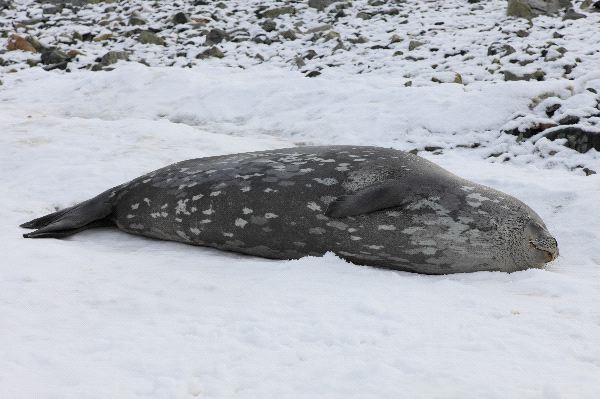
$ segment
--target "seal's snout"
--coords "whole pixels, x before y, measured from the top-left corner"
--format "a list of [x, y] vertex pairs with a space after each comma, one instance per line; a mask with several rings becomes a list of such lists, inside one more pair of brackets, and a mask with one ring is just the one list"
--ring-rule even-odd
[[537, 223], [533, 222], [528, 225], [527, 229], [530, 237], [529, 244], [536, 253], [544, 259], [544, 263], [551, 262], [559, 256], [558, 244], [556, 239], [550, 235], [546, 228]]

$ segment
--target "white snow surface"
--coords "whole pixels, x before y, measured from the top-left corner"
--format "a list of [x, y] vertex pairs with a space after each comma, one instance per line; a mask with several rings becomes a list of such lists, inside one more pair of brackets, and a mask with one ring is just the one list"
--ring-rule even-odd
[[[0, 253], [0, 398], [549, 398], [600, 398], [600, 222], [600, 175], [587, 176], [571, 169], [580, 163], [600, 171], [600, 158], [594, 149], [584, 155], [547, 140], [519, 143], [498, 131], [514, 113], [527, 110], [532, 97], [550, 90], [559, 95], [582, 82], [510, 82], [406, 87], [392, 78], [373, 75], [324, 76], [318, 80], [305, 79], [294, 72], [265, 66], [236, 71], [221, 66], [184, 69], [122, 65], [110, 72], [45, 73], [36, 68], [6, 75], [0, 96]], [[291, 146], [304, 143], [383, 145], [407, 150], [439, 145], [440, 151], [419, 153], [455, 173], [519, 197], [539, 213], [559, 242], [561, 256], [545, 268], [508, 274], [487, 272], [445, 276], [427, 276], [351, 265], [333, 255], [290, 261], [271, 261], [181, 244], [140, 238], [111, 229], [90, 230], [63, 240], [22, 240], [20, 223], [89, 198], [108, 188], [175, 161], [203, 156]], [[496, 150], [508, 155], [510, 159], [487, 158]], [[460, 147], [480, 143], [478, 149]]]

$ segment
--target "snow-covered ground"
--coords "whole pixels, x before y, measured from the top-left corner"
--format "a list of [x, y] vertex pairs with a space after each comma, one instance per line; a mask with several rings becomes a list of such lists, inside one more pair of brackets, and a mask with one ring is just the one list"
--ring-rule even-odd
[[[431, 398], [592, 398], [600, 396], [600, 258], [597, 245], [600, 239], [600, 178], [575, 172], [557, 164], [550, 168], [540, 155], [528, 155], [529, 162], [490, 162], [485, 156], [490, 147], [445, 149], [438, 154], [419, 152], [455, 173], [513, 194], [537, 210], [559, 241], [561, 256], [544, 270], [445, 276], [425, 276], [354, 266], [332, 255], [295, 261], [269, 261], [174, 243], [144, 239], [110, 229], [92, 230], [65, 240], [24, 240], [18, 223], [90, 197], [105, 189], [173, 161], [194, 157], [311, 143], [343, 142], [389, 145], [408, 150], [438, 143], [467, 144], [480, 140], [515, 110], [526, 106], [531, 96], [552, 86], [559, 91], [562, 82], [483, 85], [466, 90], [448, 84], [433, 88], [406, 88], [363, 76], [318, 82], [272, 70], [232, 72], [225, 68], [184, 70], [125, 65], [112, 72], [53, 74], [32, 70], [8, 76], [0, 96], [2, 194], [0, 241], [3, 257], [0, 268], [0, 398], [226, 398], [290, 397]], [[572, 157], [585, 157], [597, 169], [598, 156], [565, 149]], [[502, 140], [490, 132], [489, 146], [520, 146]]]
[[[505, 1], [493, 0], [473, 5], [461, 0], [396, 3], [399, 14], [374, 13], [377, 1], [355, 0], [339, 19], [297, 3], [298, 14], [277, 18], [278, 30], [266, 35], [274, 39], [298, 22], [298, 40], [265, 43], [225, 41], [223, 59], [196, 60], [196, 54], [208, 48], [193, 30], [164, 23], [180, 8], [177, 3], [132, 1], [83, 7], [78, 12], [42, 13], [43, 4], [24, 0], [0, 14], [0, 32], [9, 32], [11, 20], [17, 33], [34, 35], [47, 44], [75, 45], [64, 38], [75, 30], [96, 35], [131, 28], [124, 22], [134, 10], [149, 21], [147, 27], [159, 27], [167, 46], [139, 45], [129, 33], [107, 40], [76, 42], [83, 54], [69, 62], [73, 72], [47, 71], [25, 64], [39, 53], [7, 52], [0, 70], [0, 393], [1, 399], [208, 398], [497, 398], [600, 398], [600, 172], [600, 151], [580, 153], [563, 146], [565, 140], [530, 139], [522, 141], [501, 131], [539, 121], [556, 123], [564, 114], [580, 116], [586, 129], [598, 129], [597, 27], [599, 13], [574, 22], [543, 16], [531, 22], [503, 18]], [[331, 254], [293, 261], [273, 261], [129, 235], [113, 229], [93, 229], [63, 240], [25, 240], [19, 223], [89, 198], [103, 190], [170, 163], [188, 158], [306, 144], [364, 144], [413, 150], [457, 174], [517, 196], [539, 213], [559, 242], [560, 257], [541, 271], [428, 276], [351, 265]], [[192, 17], [208, 7], [212, 18], [205, 28], [246, 29], [252, 36], [265, 34], [254, 17], [257, 6], [281, 6], [287, 2], [234, 0], [195, 6], [183, 1]], [[98, 73], [86, 69], [109, 49], [130, 51], [130, 59], [151, 64], [117, 63]], [[317, 38], [308, 29], [333, 23], [347, 49], [333, 50], [338, 40]], [[520, 73], [544, 70], [546, 81], [503, 81], [501, 68]], [[514, 63], [504, 56], [487, 56], [488, 45], [497, 41], [515, 47]], [[311, 49], [320, 54], [297, 67], [294, 57]], [[440, 83], [445, 72], [451, 81], [457, 71], [465, 84]], [[550, 120], [545, 107], [559, 103], [563, 105]], [[410, 40], [422, 40], [425, 44], [409, 52]], [[365, 43], [352, 43], [357, 31], [369, 40]], [[390, 35], [401, 34], [404, 40], [389, 44]], [[366, 11], [375, 14], [372, 20], [355, 16]], [[552, 53], [558, 45], [568, 50], [562, 56]], [[314, 79], [304, 75], [315, 69], [322, 73]], [[45, 23], [21, 22], [44, 17]], [[569, 74], [564, 66], [577, 64]]]

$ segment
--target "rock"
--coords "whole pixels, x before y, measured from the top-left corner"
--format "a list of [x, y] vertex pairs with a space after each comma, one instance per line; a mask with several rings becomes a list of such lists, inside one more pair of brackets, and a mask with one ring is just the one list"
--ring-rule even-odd
[[531, 121], [524, 121], [525, 125], [521, 124], [523, 119], [516, 119], [520, 125], [516, 127], [506, 128], [503, 129], [502, 132], [515, 136], [517, 136], [517, 141], [522, 141], [532, 137], [548, 129], [553, 128], [557, 126], [556, 122], [550, 121], [537, 120]]
[[11, 35], [8, 41], [7, 46], [7, 51], [13, 51], [18, 50], [35, 53], [37, 51], [34, 46], [25, 39], [17, 35]]
[[42, 44], [35, 38], [31, 36], [29, 36], [25, 39], [36, 49], [37, 52], [41, 52], [40, 53], [48, 50], [47, 47]]
[[516, 50], [511, 46], [507, 44], [503, 44], [499, 42], [494, 42], [488, 47], [487, 54], [489, 56], [493, 56], [497, 55], [500, 57], [502, 57], [515, 53]]
[[62, 51], [58, 49], [51, 49], [41, 54], [41, 62], [45, 65], [51, 65], [65, 63], [69, 58], [67, 54]]
[[101, 66], [108, 66], [118, 62], [120, 60], [128, 60], [129, 58], [127, 53], [123, 51], [110, 51], [105, 54], [105, 55], [101, 57], [100, 61], [99, 61]]
[[293, 15], [296, 13], [296, 9], [294, 7], [290, 6], [283, 6], [285, 7], [280, 7], [276, 8], [268, 9], [261, 12], [258, 14], [263, 18], [267, 18], [272, 19], [278, 17], [282, 15], [289, 14]]
[[550, 15], [558, 13], [562, 9], [567, 8], [571, 6], [571, 0], [509, 0], [507, 8], [507, 16], [512, 16], [530, 19], [539, 15]]
[[590, 169], [586, 167], [585, 167], [581, 170], [587, 175], [585, 176], [589, 176], [598, 173], [594, 170]]
[[551, 105], [546, 108], [545, 112], [548, 117], [552, 117], [559, 108], [560, 110], [561, 105], [557, 103]]
[[324, 24], [307, 30], [305, 33], [309, 34], [313, 33], [317, 33], [325, 31], [329, 31], [329, 30], [333, 29], [332, 25], [328, 24]]
[[214, 46], [210, 48], [201, 53], [196, 56], [197, 59], [205, 59], [213, 57], [216, 58], [222, 58], [224, 57], [224, 53], [217, 47]]
[[229, 36], [226, 31], [219, 29], [215, 28], [211, 30], [210, 30], [206, 36], [206, 43], [207, 45], [211, 45], [218, 44], [225, 40], [228, 40]]
[[318, 11], [322, 11], [334, 3], [341, 1], [339, 0], [309, 0], [308, 3], [309, 7], [317, 9]]
[[575, 20], [579, 19], [586, 18], [586, 15], [577, 12], [571, 8], [569, 9], [568, 9], [562, 19], [565, 20]]
[[419, 41], [415, 40], [411, 40], [409, 43], [409, 48], [408, 46], [409, 51], [411, 51], [419, 47], [420, 47], [426, 43]]
[[7, 9], [13, 8], [13, 4], [12, 0], [0, 0], [0, 11]]
[[310, 60], [317, 56], [318, 55], [315, 50], [311, 49], [307, 51], [303, 57], [303, 59], [307, 59]]
[[584, 154], [592, 148], [600, 151], [600, 132], [592, 130], [579, 126], [560, 126], [541, 136], [551, 140], [562, 139], [567, 138], [566, 146]]
[[532, 80], [543, 81], [545, 78], [545, 74], [542, 70], [538, 70], [529, 74], [517, 75], [512, 72], [508, 71], [500, 71], [503, 73], [505, 81], [528, 81]]
[[295, 33], [293, 30], [287, 30], [280, 33], [280, 34], [284, 39], [291, 40], [296, 40], [297, 38], [296, 34]]
[[182, 24], [186, 24], [191, 22], [190, 18], [186, 13], [182, 12], [177, 12], [177, 13], [173, 15], [172, 19], [173, 23], [177, 25]]
[[372, 14], [365, 12], [361, 12], [363, 11], [356, 13], [356, 17], [365, 20], [370, 20], [373, 16]]
[[310, 78], [319, 76], [320, 74], [321, 76], [321, 72], [314, 70], [316, 71], [312, 71], [306, 74], [305, 76]]
[[165, 41], [154, 33], [150, 31], [141, 31], [137, 37], [137, 41], [143, 44], [165, 45]]
[[141, 15], [137, 13], [133, 13], [130, 17], [128, 23], [131, 26], [136, 26], [143, 25], [147, 24], [147, 22]]
[[560, 125], [573, 125], [579, 123], [580, 119], [580, 117], [579, 116], [571, 115], [565, 115], [565, 116], [561, 118], [558, 122]]
[[266, 32], [270, 32], [276, 30], [277, 26], [276, 22], [270, 19], [268, 19], [261, 24], [262, 29], [266, 31]]
[[589, 10], [587, 11], [599, 12], [600, 10], [600, 1], [587, 0], [583, 3], [581, 4], [581, 8], [584, 9], [584, 8]]

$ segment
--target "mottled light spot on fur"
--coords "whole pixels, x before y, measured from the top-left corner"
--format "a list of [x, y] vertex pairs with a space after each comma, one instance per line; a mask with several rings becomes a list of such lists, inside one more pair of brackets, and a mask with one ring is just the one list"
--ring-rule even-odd
[[370, 249], [378, 250], [384, 248], [384, 246], [382, 245], [366, 245], [364, 246]]
[[213, 191], [215, 192], [211, 192], [210, 195], [211, 197], [215, 197], [221, 194], [221, 191]]
[[181, 223], [183, 220], [181, 218], [177, 217], [176, 216], [175, 221]]
[[350, 236], [351, 240], [355, 241], [362, 240], [362, 238], [358, 236]]
[[331, 186], [337, 184], [338, 184], [338, 180], [336, 178], [330, 177], [326, 177], [328, 178], [313, 178], [313, 180], [320, 184], [322, 184], [326, 186]]
[[228, 237], [233, 237], [234, 235], [233, 233], [227, 232], [223, 232], [223, 234], [222, 232], [223, 236]]
[[320, 198], [321, 202], [322, 202], [326, 205], [328, 205], [336, 200], [336, 197], [332, 196], [323, 196], [321, 197]]
[[390, 211], [385, 213], [387, 214], [387, 215], [391, 217], [400, 217], [401, 215], [401, 213], [396, 211]]
[[240, 218], [236, 218], [235, 222], [235, 226], [242, 228], [246, 227], [245, 226], [248, 222], [245, 220]]
[[392, 225], [378, 225], [378, 230], [382, 230], [391, 231], [396, 230], [396, 227]]
[[300, 247], [304, 247], [307, 245], [305, 244], [307, 243], [297, 241], [293, 242], [294, 245]]
[[212, 207], [212, 204], [209, 209], [202, 211], [202, 213], [206, 215], [210, 215], [216, 213]]
[[402, 233], [409, 234], [413, 234], [419, 231], [425, 230], [424, 229], [424, 227], [416, 226], [412, 226], [402, 230]]
[[348, 228], [347, 231], [351, 233], [355, 232], [358, 230], [355, 228]]
[[242, 210], [243, 214], [245, 215], [253, 213], [253, 210], [249, 208], [245, 207]]
[[190, 215], [190, 213], [187, 209], [187, 202], [190, 200], [186, 199], [184, 200], [178, 200], [175, 210], [175, 214], [179, 214], [182, 213], [186, 215]]
[[162, 205], [161, 208], [162, 209], [166, 209], [168, 207], [168, 203], [166, 203]]
[[317, 228], [310, 228], [309, 230], [309, 234], [317, 235], [321, 235], [326, 233], [326, 231], [325, 229], [320, 227], [315, 227]]
[[143, 201], [149, 206], [151, 204], [151, 200], [148, 198], [144, 198]]
[[135, 217], [136, 216], [132, 214], [128, 214], [126, 217], [128, 218], [126, 219], [130, 219]]
[[245, 186], [240, 189], [243, 192], [248, 192], [252, 189], [251, 188], [250, 186]]
[[139, 208], [139, 203], [134, 203], [136, 204], [132, 204], [131, 207], [132, 210], [135, 210]]
[[136, 230], [140, 230], [144, 229], [144, 225], [142, 224], [130, 224], [129, 228]]
[[202, 224], [207, 224], [212, 222], [212, 220], [210, 219], [204, 219], [199, 222]]
[[189, 229], [193, 234], [198, 235], [201, 233], [201, 230], [195, 227]]
[[315, 211], [322, 211], [321, 207], [316, 203], [311, 201], [312, 202], [308, 202], [307, 206], [310, 210]]
[[333, 227], [339, 230], [346, 230], [348, 227], [348, 225], [342, 222], [338, 221], [332, 221], [327, 223], [327, 226]]
[[193, 201], [197, 201], [197, 200], [202, 198], [203, 196], [203, 194], [197, 194], [199, 195], [194, 195], [192, 198]]
[[264, 217], [267, 219], [273, 219], [278, 217], [279, 216], [273, 213], [265, 213]]

